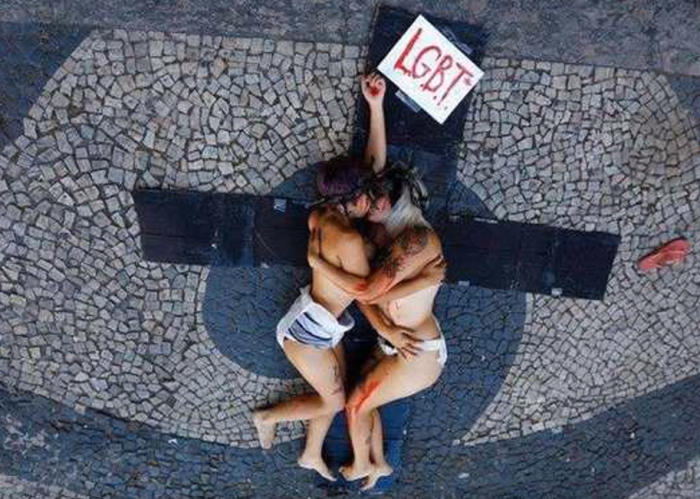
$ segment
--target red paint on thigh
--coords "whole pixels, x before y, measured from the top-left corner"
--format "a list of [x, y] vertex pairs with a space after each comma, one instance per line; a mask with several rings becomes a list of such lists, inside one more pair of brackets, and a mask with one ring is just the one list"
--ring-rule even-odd
[[378, 379], [364, 383], [360, 389], [360, 395], [358, 401], [350, 407], [352, 416], [356, 415], [360, 410], [363, 404], [378, 387], [380, 383]]
[[354, 424], [354, 415], [352, 406], [348, 405], [345, 410], [348, 426], [353, 426]]

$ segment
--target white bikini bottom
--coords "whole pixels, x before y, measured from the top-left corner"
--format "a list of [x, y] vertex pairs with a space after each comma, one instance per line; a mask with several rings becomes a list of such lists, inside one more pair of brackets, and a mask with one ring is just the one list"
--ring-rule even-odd
[[[445, 365], [447, 358], [447, 352], [445, 340], [441, 330], [440, 331], [440, 337], [432, 340], [425, 340], [419, 343], [421, 351], [433, 351], [438, 352], [438, 362], [441, 366]], [[398, 350], [382, 337], [378, 337], [379, 346], [386, 355], [394, 355], [398, 354]], [[438, 330], [440, 328], [438, 324]]]

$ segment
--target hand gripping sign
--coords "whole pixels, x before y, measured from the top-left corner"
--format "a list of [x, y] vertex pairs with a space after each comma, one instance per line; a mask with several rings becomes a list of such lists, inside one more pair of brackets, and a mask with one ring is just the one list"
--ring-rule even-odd
[[419, 16], [382, 61], [378, 69], [441, 125], [461, 101], [483, 76], [483, 72], [462, 52], [423, 17]]

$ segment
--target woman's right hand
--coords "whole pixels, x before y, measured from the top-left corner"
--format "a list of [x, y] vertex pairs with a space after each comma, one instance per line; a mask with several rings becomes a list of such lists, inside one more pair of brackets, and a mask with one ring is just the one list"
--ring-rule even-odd
[[396, 326], [387, 326], [384, 330], [382, 336], [394, 346], [402, 357], [406, 359], [410, 356], [414, 356], [422, 351], [421, 346], [423, 340], [416, 338], [413, 330], [407, 328]]

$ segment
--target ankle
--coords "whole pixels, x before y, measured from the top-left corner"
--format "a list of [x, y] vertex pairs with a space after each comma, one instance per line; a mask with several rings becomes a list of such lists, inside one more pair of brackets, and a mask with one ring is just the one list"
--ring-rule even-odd
[[315, 460], [320, 460], [321, 458], [321, 451], [319, 450], [318, 452], [307, 449], [304, 449], [300, 455], [299, 459], [310, 460], [308, 461]]
[[267, 410], [261, 409], [262, 410], [257, 410], [253, 413], [255, 418], [256, 418], [261, 422], [265, 424], [269, 424], [270, 423], [269, 419], [269, 414]]
[[373, 468], [375, 465], [368, 460], [366, 461], [359, 461], [355, 460], [353, 464], [354, 468], [360, 470], [367, 470], [365, 469]]

